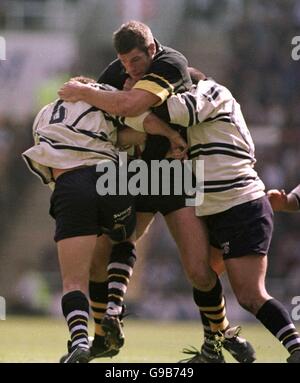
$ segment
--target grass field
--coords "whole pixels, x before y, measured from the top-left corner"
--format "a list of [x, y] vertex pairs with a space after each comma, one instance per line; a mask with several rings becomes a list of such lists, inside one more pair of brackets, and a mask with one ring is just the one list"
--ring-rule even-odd
[[[191, 345], [199, 347], [202, 339], [202, 333], [199, 329], [199, 322], [166, 322], [131, 320], [127, 320], [125, 325], [126, 343], [119, 355], [112, 359], [97, 359], [97, 361], [121, 363], [155, 363], [176, 362], [184, 357], [181, 351], [184, 347]], [[66, 352], [67, 331], [64, 321], [55, 319], [23, 317], [9, 317], [4, 321], [0, 321], [1, 342], [0, 347], [0, 362], [18, 362], [22, 363], [33, 362], [57, 362], [60, 356]], [[282, 346], [262, 326], [245, 324], [242, 333], [255, 347], [257, 355], [257, 362], [285, 362], [288, 355]], [[227, 362], [233, 362], [233, 360], [225, 350], [224, 353]]]

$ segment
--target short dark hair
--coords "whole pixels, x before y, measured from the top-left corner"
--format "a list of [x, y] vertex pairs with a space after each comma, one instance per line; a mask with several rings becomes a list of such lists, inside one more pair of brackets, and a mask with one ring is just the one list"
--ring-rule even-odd
[[147, 52], [148, 48], [151, 43], [154, 43], [154, 39], [150, 28], [145, 24], [141, 22], [132, 20], [126, 23], [121, 26], [118, 30], [114, 32], [113, 37], [113, 44], [118, 54], [125, 54], [136, 48], [142, 51]]

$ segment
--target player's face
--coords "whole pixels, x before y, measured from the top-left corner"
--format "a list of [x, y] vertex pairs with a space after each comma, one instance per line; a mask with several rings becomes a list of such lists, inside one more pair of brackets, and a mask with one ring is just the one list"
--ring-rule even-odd
[[144, 76], [150, 66], [152, 62], [152, 57], [147, 51], [147, 53], [136, 48], [128, 53], [124, 54], [119, 54], [118, 57], [120, 60], [126, 71], [133, 80], [137, 80]]

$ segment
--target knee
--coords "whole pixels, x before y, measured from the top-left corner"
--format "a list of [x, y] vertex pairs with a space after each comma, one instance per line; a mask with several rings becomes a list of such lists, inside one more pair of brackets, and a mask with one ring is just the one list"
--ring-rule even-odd
[[192, 267], [186, 268], [186, 273], [188, 277], [189, 280], [193, 286], [194, 287], [202, 291], [207, 291], [213, 288], [215, 284], [216, 280], [215, 274], [210, 268], [207, 264], [201, 264], [196, 267]]
[[245, 290], [237, 294], [237, 299], [241, 307], [245, 309], [247, 311], [255, 315], [260, 307], [261, 307], [261, 303], [265, 300], [264, 299], [259, 293], [252, 293], [248, 291]]

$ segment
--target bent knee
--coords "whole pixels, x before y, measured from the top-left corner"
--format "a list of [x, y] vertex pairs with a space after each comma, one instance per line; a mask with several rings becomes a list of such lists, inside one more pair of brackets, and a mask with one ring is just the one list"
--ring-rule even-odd
[[186, 269], [186, 273], [188, 277], [189, 280], [193, 286], [194, 287], [200, 290], [205, 291], [210, 290], [214, 286], [216, 278], [215, 279], [215, 274], [205, 265], [206, 266], [201, 269], [201, 267], [195, 268]]
[[258, 311], [259, 309], [266, 300], [266, 297], [265, 297], [261, 294], [259, 292], [251, 294], [251, 292], [249, 295], [249, 291], [245, 291], [245, 292], [240, 293], [237, 295], [237, 299], [241, 307], [242, 307], [247, 311], [255, 315]]

